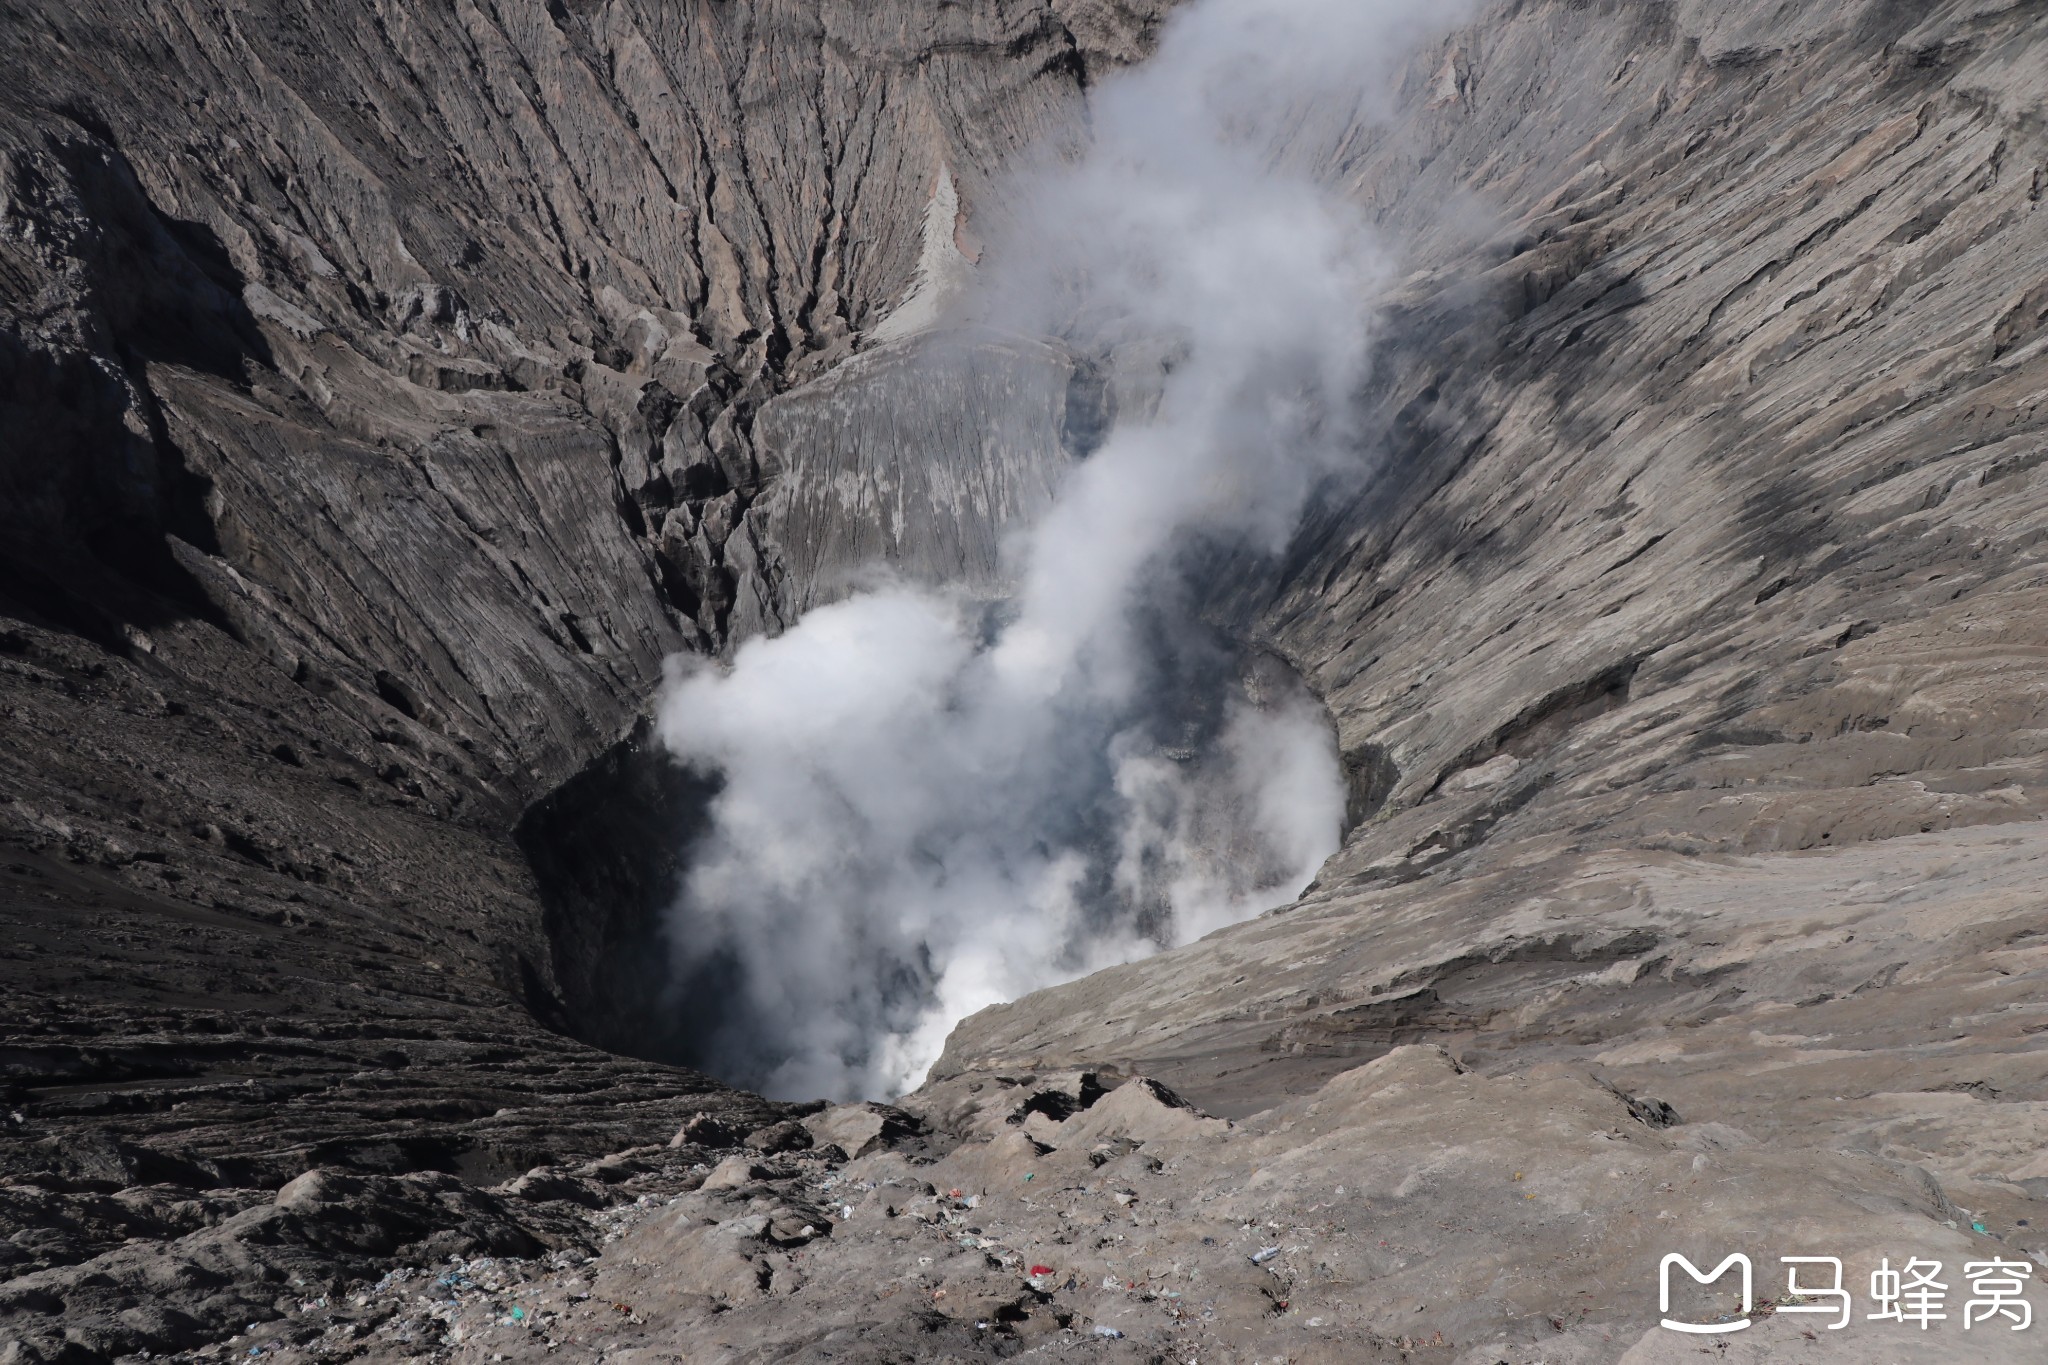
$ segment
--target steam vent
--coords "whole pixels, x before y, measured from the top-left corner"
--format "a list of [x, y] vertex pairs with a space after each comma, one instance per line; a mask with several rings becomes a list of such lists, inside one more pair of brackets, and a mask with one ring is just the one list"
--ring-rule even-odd
[[1963, 0], [5, 0], [0, 41], [0, 1365], [188, 1361], [695, 1364], [1035, 1361], [1119, 1365], [2003, 1365], [2048, 1357], [2048, 2]]

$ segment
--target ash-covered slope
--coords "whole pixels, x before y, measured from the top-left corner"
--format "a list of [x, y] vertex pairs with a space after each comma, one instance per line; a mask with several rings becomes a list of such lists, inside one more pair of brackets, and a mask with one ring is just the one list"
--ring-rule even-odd
[[[1462, 191], [1506, 221], [1486, 247], [1413, 275], [1390, 303], [1405, 337], [1382, 381], [1396, 465], [1357, 507], [1329, 507], [1274, 583], [1244, 593], [1259, 631], [1315, 681], [1337, 716], [1361, 805], [1373, 812], [1297, 910], [971, 1020], [954, 1039], [953, 1059], [1145, 1059], [1190, 1053], [1192, 1040], [1331, 1064], [1394, 1033], [1464, 1035], [1488, 1022], [1581, 1035], [1597, 983], [1601, 1035], [1713, 1017], [1746, 993], [1814, 1008], [1914, 969], [2026, 934], [1993, 881], [2028, 877], [2042, 808], [2042, 721], [2032, 653], [2038, 635], [2040, 398], [2048, 357], [2041, 60], [2048, 35], [2034, 7], [1941, 7], [1932, 15], [1864, 7], [1800, 25], [1664, 5], [1611, 12], [1530, 5], [1453, 43], [1407, 144], [1351, 173], [1394, 220]], [[1902, 906], [1925, 895], [1984, 921], [1967, 935]], [[1792, 916], [1778, 937], [1733, 908], [1747, 888]], [[1845, 922], [1895, 913], [1912, 946]], [[1545, 72], [1598, 72], [1564, 100]], [[1923, 861], [1953, 870], [1923, 885]]]
[[[1157, 15], [1126, 4], [532, 4], [17, 6], [8, 12], [0, 248], [0, 671], [6, 1084], [7, 1325], [24, 1360], [175, 1350], [284, 1314], [256, 1338], [341, 1358], [521, 1358], [619, 1345], [704, 1359], [1010, 1353], [1492, 1361], [1692, 1358], [1652, 1326], [1657, 1256], [1987, 1257], [2037, 1254], [2041, 1208], [2039, 567], [2047, 13], [2037, 4], [1513, 3], [1419, 58], [1388, 134], [1336, 144], [1322, 171], [1371, 207], [1410, 254], [1372, 395], [1387, 473], [1360, 501], [1325, 506], [1283, 564], [1246, 569], [1210, 614], [1294, 661], [1338, 717], [1361, 824], [1300, 907], [967, 1020], [909, 1121], [835, 1112], [812, 1125], [863, 1162], [796, 1154], [761, 1102], [547, 1032], [629, 1041], [633, 907], [663, 888], [645, 852], [691, 797], [626, 734], [669, 653], [778, 628], [877, 553], [923, 576], [986, 581], [997, 525], [1032, 504], [1099, 417], [1100, 384], [1054, 347], [967, 337], [945, 366], [914, 366], [883, 324], [979, 252], [991, 178], [1030, 143], [1070, 135], [1091, 74], [1143, 53]], [[577, 1208], [688, 1187], [743, 1141], [717, 1177], [571, 1277], [539, 1257], [601, 1244]], [[346, 1290], [383, 1266], [480, 1252], [531, 1258], [508, 1270], [439, 1266], [456, 1309]], [[1785, 1316], [1734, 1340], [1752, 1359], [1868, 1358], [1868, 1335], [1803, 1336]], [[1239, 1125], [1193, 1117], [1155, 1089], [1102, 1090], [1143, 1070]], [[590, 1163], [705, 1110], [685, 1146]]]
[[[1333, 509], [1248, 613], [1330, 701], [1367, 820], [1299, 905], [1182, 950], [986, 1011], [955, 1031], [938, 1093], [1003, 1074], [1094, 1065], [1156, 1074], [1222, 1115], [1248, 1116], [1405, 1043], [1435, 1043], [1495, 1075], [1560, 1062], [1761, 1146], [1783, 1171], [1660, 1183], [1627, 1163], [1553, 1205], [1545, 1238], [1561, 1255], [1582, 1236], [1632, 1248], [1628, 1281], [1538, 1258], [1548, 1291], [1609, 1319], [1552, 1348], [1610, 1358], [1641, 1334], [1663, 1252], [1839, 1255], [1856, 1270], [1955, 1227], [1979, 1233], [1950, 1257], [2041, 1259], [2047, 1058], [2042, 1049], [2044, 825], [2042, 394], [2048, 381], [2048, 147], [2041, 130], [2048, 15], [2035, 5], [1850, 6], [1787, 14], [1767, 6], [1573, 6], [1520, 5], [1451, 45], [1408, 144], [1355, 170], [1360, 190], [1398, 220], [1469, 191], [1505, 224], [1486, 248], [1417, 273], [1392, 303], [1415, 349], [1385, 376], [1399, 465], [1364, 506]], [[1488, 1332], [1448, 1305], [1499, 1292], [1494, 1267], [1433, 1227], [1463, 1218], [1463, 1194], [1391, 1178], [1324, 1195], [1315, 1256], [1364, 1254], [1360, 1229], [1415, 1248], [1372, 1294], [1296, 1278], [1306, 1310], [1364, 1333]], [[1940, 1192], [1917, 1225], [1821, 1233], [1817, 1200], [1840, 1150], [1925, 1170]], [[1438, 1112], [1444, 1167], [1472, 1180], [1479, 1134], [1450, 1106]], [[1552, 1130], [1533, 1116], [1497, 1120], [1534, 1165]], [[1507, 1202], [1512, 1145], [1480, 1165]], [[1975, 1358], [1959, 1339], [1926, 1345], [1929, 1359]], [[1775, 1189], [1770, 1220], [1740, 1206], [1758, 1187]]]
[[[787, 462], [810, 462], [801, 407], [754, 431], [775, 395], [832, 367], [915, 290], [939, 186], [970, 207], [1008, 156], [1069, 127], [1090, 70], [1137, 55], [1150, 21], [1116, 5], [508, 4], [11, 5], [0, 28], [0, 845], [0, 1048], [8, 1261], [8, 1332], [83, 1360], [187, 1345], [276, 1310], [279, 1265], [368, 1264], [407, 1245], [527, 1247], [565, 1237], [553, 1185], [483, 1210], [425, 1180], [367, 1196], [374, 1232], [334, 1233], [342, 1195], [309, 1190], [283, 1228], [220, 1227], [311, 1166], [488, 1183], [667, 1137], [699, 1110], [750, 1130], [774, 1112], [701, 1076], [599, 1053], [549, 1030], [610, 1037], [608, 892], [619, 824], [591, 843], [546, 805], [514, 843], [520, 813], [588, 765], [643, 847], [623, 875], [646, 904], [682, 839], [689, 789], [631, 739], [668, 656], [771, 628], [846, 564], [810, 555], [788, 570], [749, 508]], [[999, 476], [953, 527], [885, 547], [911, 571], [952, 578], [987, 568], [985, 516], [1011, 510]], [[1041, 493], [1058, 427], [1019, 454], [992, 435], [976, 452]], [[205, 1289], [120, 1316], [165, 1265], [202, 1265]], [[929, 394], [927, 421], [973, 420], [972, 378]], [[207, 1246], [92, 1261], [125, 1240], [191, 1236]], [[594, 894], [543, 896], [527, 853], [544, 874]]]

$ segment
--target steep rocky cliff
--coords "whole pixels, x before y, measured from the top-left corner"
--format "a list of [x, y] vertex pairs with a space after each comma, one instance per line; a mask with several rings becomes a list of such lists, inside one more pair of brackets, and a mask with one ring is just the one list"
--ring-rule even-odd
[[[773, 1112], [700, 1076], [595, 1052], [552, 1029], [659, 1053], [659, 1039], [620, 1039], [609, 969], [629, 958], [686, 827], [690, 801], [632, 737], [669, 656], [772, 627], [876, 550], [849, 511], [832, 542], [801, 499], [782, 494], [802, 555], [784, 562], [752, 509], [783, 467], [816, 467], [805, 432], [887, 419], [776, 396], [831, 369], [914, 292], [938, 188], [970, 206], [1008, 156], [1070, 127], [1090, 71], [1138, 55], [1150, 21], [1117, 5], [512, 4], [17, 5], [0, 18], [0, 432], [0, 841], [7, 937], [0, 1001], [12, 1274], [51, 1268], [65, 1286], [14, 1293], [9, 1327], [62, 1310], [81, 1358], [185, 1345], [273, 1310], [262, 1276], [115, 1324], [128, 1289], [94, 1293], [71, 1267], [127, 1239], [203, 1232], [313, 1165], [494, 1180], [667, 1137], [699, 1110], [750, 1130]], [[1038, 382], [1053, 439], [1015, 418], [977, 445], [1000, 514], [1043, 494], [1065, 400], [1065, 361], [1046, 351]], [[533, 1245], [516, 1212], [438, 1211], [432, 1188], [404, 1188], [410, 1227], [369, 1241], [384, 1250], [460, 1226], [475, 1244]], [[943, 576], [988, 565], [980, 491], [955, 530], [913, 529], [912, 566]], [[967, 424], [990, 377], [969, 364], [926, 407]], [[232, 1191], [204, 1209], [167, 1196], [108, 1205], [116, 1191], [166, 1182]], [[934, 478], [881, 434], [846, 454]], [[637, 849], [588, 817], [635, 805]], [[590, 765], [593, 773], [519, 827], [521, 812]], [[553, 814], [596, 785], [581, 826]]]
[[[266, 4], [12, 5], [0, 19], [0, 708], [0, 914], [11, 1358], [96, 1360], [238, 1338], [348, 1356], [595, 1354], [598, 1341], [697, 1358], [1201, 1352], [1305, 1359], [1654, 1360], [1692, 1344], [1653, 1329], [1658, 1255], [1778, 1254], [2035, 1256], [2043, 1210], [2041, 607], [2048, 9], [2032, 4], [1503, 3], [1414, 61], [1389, 131], [1300, 140], [1406, 253], [1369, 396], [1383, 473], [1359, 497], [1320, 506], [1289, 556], [1231, 574], [1210, 615], [1297, 666], [1336, 717], [1360, 824], [1297, 907], [965, 1021], [911, 1117], [812, 1116], [815, 1139], [763, 1126], [789, 1112], [656, 1062], [647, 934], [699, 794], [634, 732], [672, 651], [718, 652], [843, 591], [871, 561], [999, 593], [1000, 528], [1035, 508], [1102, 419], [1102, 382], [1059, 347], [1026, 338], [919, 335], [933, 291], [989, 238], [995, 180], [1029, 146], [1081, 136], [1089, 84], [1147, 51], [1164, 7], [1101, 0], [817, 7], [732, 0]], [[1863, 1358], [1871, 1341], [1779, 1316], [1730, 1341], [1756, 1359]], [[440, 1267], [452, 1308], [419, 1309], [386, 1267], [485, 1254], [518, 1268]], [[646, 1195], [638, 1226], [585, 1213]]]

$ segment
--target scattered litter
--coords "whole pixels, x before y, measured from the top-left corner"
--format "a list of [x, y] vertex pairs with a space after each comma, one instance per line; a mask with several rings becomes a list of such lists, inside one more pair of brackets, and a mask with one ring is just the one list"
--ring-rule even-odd
[[1281, 1247], [1276, 1246], [1262, 1248], [1250, 1256], [1252, 1264], [1264, 1264], [1281, 1254]]
[[1986, 1234], [1988, 1230], [1985, 1224], [1979, 1221], [1973, 1221], [1971, 1225], [1974, 1231], [1980, 1234]]
[[1030, 1278], [1041, 1278], [1055, 1273], [1055, 1267], [1034, 1264], [1030, 1267], [1029, 1274]]
[[1119, 1330], [1106, 1325], [1098, 1325], [1093, 1330], [1095, 1336], [1110, 1339], [1121, 1339], [1125, 1335]]

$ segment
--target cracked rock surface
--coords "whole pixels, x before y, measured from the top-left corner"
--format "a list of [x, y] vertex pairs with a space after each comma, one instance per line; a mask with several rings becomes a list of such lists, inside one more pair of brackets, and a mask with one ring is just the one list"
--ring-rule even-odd
[[[793, 391], [831, 371], [904, 302], [941, 178], [964, 213], [1019, 148], [1071, 126], [1088, 75], [1142, 54], [1156, 14], [1090, 0], [973, 6], [511, 2], [429, 6], [21, 4], [0, 27], [0, 1082], [0, 1275], [8, 1358], [97, 1360], [212, 1341], [269, 1315], [317, 1276], [382, 1274], [407, 1259], [573, 1250], [584, 1205], [614, 1203], [621, 1182], [558, 1188], [553, 1171], [665, 1140], [691, 1119], [744, 1135], [790, 1113], [687, 1070], [599, 1051], [564, 1034], [662, 1056], [659, 1040], [620, 1037], [641, 1000], [613, 964], [637, 960], [664, 888], [543, 799], [602, 786], [636, 815], [639, 846], [680, 851], [684, 794], [634, 731], [671, 657], [776, 628], [880, 548], [932, 578], [986, 571], [1002, 520], [1034, 507], [1059, 461], [1067, 360], [1034, 342], [1041, 402], [962, 453], [948, 474], [958, 521], [881, 548], [872, 526], [776, 490], [819, 469], [842, 433], [864, 469], [940, 482], [913, 458], [1006, 374], [1000, 360], [922, 381], [923, 419], [902, 398], [825, 420]], [[274, 1203], [310, 1172], [336, 1172], [313, 1203]], [[769, 510], [804, 535], [802, 558], [784, 560]], [[815, 515], [838, 516], [842, 542], [811, 532]]]
[[[1951, 1263], [2005, 1249], [1969, 1228], [1924, 1169], [1868, 1152], [1786, 1153], [1718, 1121], [1691, 1123], [1559, 1064], [1491, 1078], [1460, 1066], [1442, 1048], [1410, 1044], [1240, 1123], [1202, 1115], [1157, 1081], [1083, 1075], [1013, 1076], [933, 1087], [922, 1100], [966, 1136], [922, 1134], [851, 1160], [837, 1147], [774, 1155], [740, 1152], [591, 1221], [596, 1251], [462, 1260], [339, 1290], [205, 1354], [205, 1359], [535, 1361], [562, 1357], [641, 1361], [965, 1359], [1402, 1361], [1677, 1360], [1674, 1335], [1648, 1322], [1640, 1267], [1703, 1226], [1769, 1228], [1753, 1249], [1764, 1275], [1740, 1358], [1822, 1362], [1867, 1359], [1868, 1346], [1826, 1333], [1826, 1320], [1786, 1313], [1779, 1256], [1825, 1247], [1863, 1275], [1901, 1241]], [[1673, 1301], [1693, 1321], [1743, 1321], [1726, 1284]], [[2026, 1339], [1995, 1331], [1971, 1342], [1969, 1359], [2028, 1360]], [[1906, 1338], [1898, 1360], [1956, 1358]], [[1078, 1089], [1089, 1101], [1055, 1124], [1043, 1120]]]
[[[1221, 574], [1208, 614], [1307, 678], [1337, 721], [1357, 827], [1297, 906], [963, 1021], [928, 1085], [889, 1108], [775, 1105], [658, 1061], [651, 926], [700, 799], [635, 726], [674, 652], [716, 655], [844, 591], [866, 563], [1000, 594], [995, 546], [1085, 448], [1103, 396], [1084, 359], [1031, 337], [905, 335], [938, 203], [966, 242], [1024, 148], [1081, 133], [1087, 87], [1147, 51], [1166, 6], [1106, 0], [810, 6], [766, 1], [20, 4], [0, 25], [0, 1226], [0, 1358], [13, 1362], [270, 1356], [323, 1360], [1214, 1359], [1681, 1362], [1697, 1343], [1655, 1327], [1658, 1258], [1756, 1259], [1754, 1319], [1713, 1347], [1728, 1361], [2022, 1359], [2036, 1335], [1826, 1323], [1786, 1311], [1781, 1255], [1837, 1255], [1858, 1294], [1879, 1259], [2048, 1261], [2043, 712], [2048, 16], [2026, 0], [1497, 4], [1410, 64], [1390, 129], [1353, 137], [1341, 109], [1305, 115], [1298, 146], [1382, 222], [1406, 273], [1386, 299], [1370, 407], [1381, 473], [1358, 499], [1320, 504], [1287, 557]], [[1719, 1288], [1680, 1307], [1713, 1322], [1735, 1311]]]

